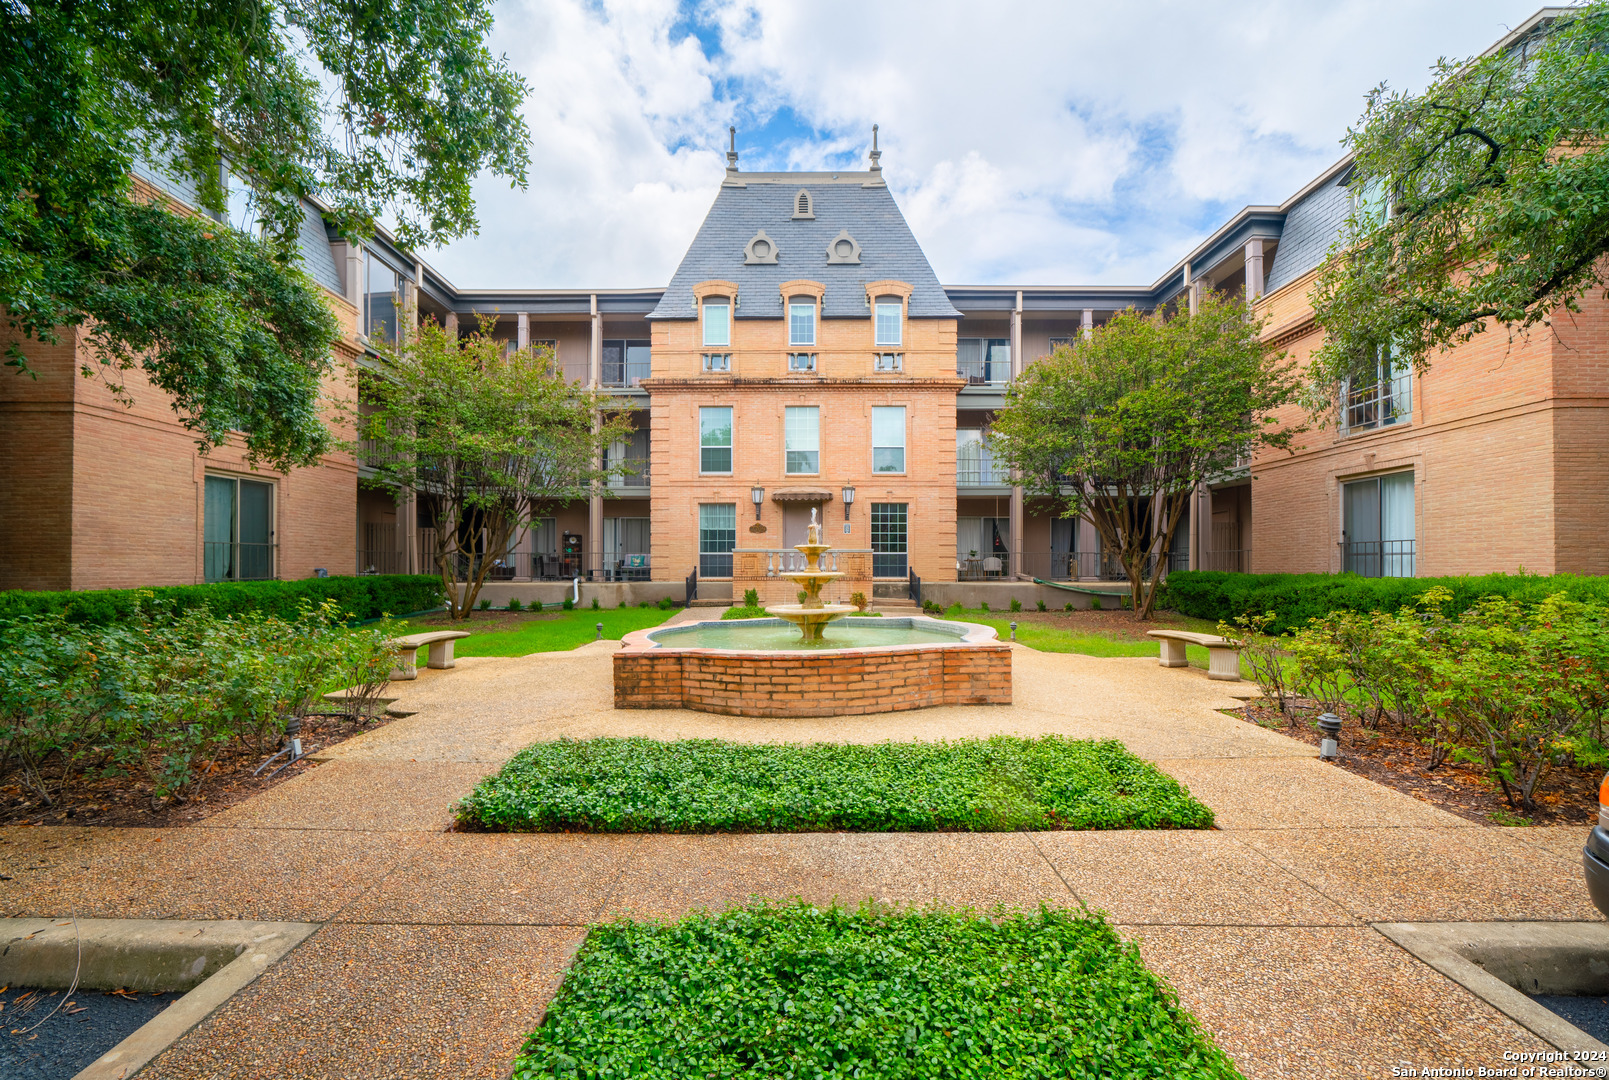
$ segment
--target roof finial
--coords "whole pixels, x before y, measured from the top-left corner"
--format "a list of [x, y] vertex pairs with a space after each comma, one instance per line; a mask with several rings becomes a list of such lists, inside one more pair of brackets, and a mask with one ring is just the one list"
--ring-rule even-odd
[[876, 173], [881, 171], [880, 160], [881, 153], [878, 147], [878, 135], [879, 125], [874, 124], [873, 129], [873, 147], [869, 154], [870, 160], [870, 171]]
[[729, 126], [729, 149], [726, 155], [728, 171], [735, 172], [737, 171], [738, 154], [735, 147], [735, 126]]

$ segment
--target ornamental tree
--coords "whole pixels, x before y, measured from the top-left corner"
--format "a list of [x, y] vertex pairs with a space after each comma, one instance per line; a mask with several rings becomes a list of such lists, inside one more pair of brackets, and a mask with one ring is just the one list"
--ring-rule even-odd
[[1383, 84], [1370, 93], [1362, 120], [1344, 139], [1355, 158], [1349, 185], [1355, 193], [1353, 212], [1315, 284], [1311, 301], [1327, 338], [1310, 371], [1321, 389], [1338, 383], [1388, 349], [1403, 363], [1425, 371], [1432, 355], [1500, 326], [1512, 335], [1549, 322], [1559, 311], [1574, 312], [1582, 295], [1605, 285], [1609, 244], [1609, 4], [1600, 1], [1566, 13], [1502, 52], [1461, 62], [1439, 62], [1432, 85], [1420, 95], [1392, 91]]
[[356, 424], [366, 461], [375, 468], [374, 482], [401, 497], [415, 494], [430, 517], [435, 536], [432, 557], [454, 620], [468, 616], [493, 565], [510, 550], [515, 538], [555, 505], [588, 497], [619, 465], [607, 470], [601, 463], [608, 444], [629, 434], [627, 411], [609, 397], [566, 382], [549, 346], [513, 350], [491, 336], [493, 320], [483, 318], [479, 331], [461, 340], [430, 320], [405, 333], [395, 345], [379, 345], [380, 363], [361, 374], [363, 410]]
[[1020, 476], [1016, 481], [1026, 492], [1055, 500], [1065, 517], [1091, 519], [1106, 550], [1120, 560], [1129, 582], [1135, 617], [1148, 619], [1162, 578], [1156, 564], [1197, 486], [1225, 474], [1262, 448], [1289, 449], [1301, 426], [1280, 425], [1275, 412], [1296, 400], [1300, 384], [1292, 363], [1268, 352], [1258, 337], [1262, 326], [1239, 301], [1210, 296], [1203, 298], [1196, 314], [1145, 315], [1131, 309], [1033, 364], [1009, 387], [1005, 408], [996, 415], [993, 430], [995, 449]]
[[[0, 309], [10, 336], [6, 363], [26, 373], [30, 341], [53, 342], [62, 328], [87, 327], [93, 358], [85, 369], [126, 399], [125, 372], [140, 365], [205, 448], [240, 432], [250, 455], [281, 468], [313, 462], [331, 445], [314, 407], [338, 329], [314, 284], [295, 263], [306, 198], [317, 197], [343, 235], [361, 240], [385, 212], [403, 244], [439, 243], [476, 229], [470, 182], [483, 168], [522, 184], [528, 159], [526, 130], [517, 114], [525, 83], [484, 47], [492, 21], [488, 0], [387, 0], [383, 3], [332, 4], [314, 0], [247, 0], [223, 5], [165, 0], [112, 0], [95, 4], [34, 0], [0, 6], [0, 255]], [[222, 221], [249, 191], [250, 238], [209, 219], [136, 202], [130, 170], [139, 158], [194, 186], [201, 208]]]

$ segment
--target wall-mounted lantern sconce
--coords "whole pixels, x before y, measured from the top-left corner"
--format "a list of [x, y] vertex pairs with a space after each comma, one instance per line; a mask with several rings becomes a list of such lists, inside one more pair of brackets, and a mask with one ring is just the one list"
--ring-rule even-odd
[[761, 512], [761, 508], [764, 498], [764, 488], [759, 486], [755, 486], [751, 488], [751, 499], [754, 505], [756, 521], [760, 520]]
[[841, 494], [845, 512], [844, 517], [845, 521], [849, 521], [850, 511], [850, 506], [854, 500], [855, 494], [855, 488], [851, 486], [846, 486], [841, 489]]

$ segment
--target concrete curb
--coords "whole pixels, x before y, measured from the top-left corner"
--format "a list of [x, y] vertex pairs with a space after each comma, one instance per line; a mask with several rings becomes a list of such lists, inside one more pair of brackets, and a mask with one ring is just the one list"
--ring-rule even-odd
[[233, 921], [65, 919], [0, 919], [0, 983], [67, 988], [76, 976], [81, 989], [135, 988], [150, 991], [187, 990], [186, 994], [79, 1073], [73, 1080], [126, 1080], [317, 930], [315, 923]]
[[[1602, 1062], [1609, 1048], [1517, 990], [1515, 984], [1530, 985], [1535, 993], [1599, 993], [1609, 982], [1609, 925], [1601, 923], [1377, 923], [1373, 927], [1407, 951], [1503, 1013], [1560, 1051], [1589, 1055], [1576, 1064], [1591, 1071], [1590, 1061]], [[1609, 1068], [1601, 1066], [1586, 1075], [1609, 1075]]]

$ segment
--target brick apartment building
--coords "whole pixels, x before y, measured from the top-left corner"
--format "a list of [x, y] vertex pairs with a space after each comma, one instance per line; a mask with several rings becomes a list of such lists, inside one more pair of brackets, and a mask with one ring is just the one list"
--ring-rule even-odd
[[[609, 449], [632, 470], [589, 499], [559, 510], [494, 557], [502, 581], [674, 582], [698, 571], [706, 598], [757, 588], [766, 601], [781, 599], [779, 571], [815, 511], [848, 577], [838, 591], [899, 592], [912, 572], [929, 584], [1114, 577], [1094, 530], [1020, 494], [990, 456], [988, 430], [1011, 377], [1035, 359], [1124, 309], [1192, 305], [1206, 289], [1252, 298], [1268, 318], [1268, 343], [1303, 358], [1321, 341], [1306, 296], [1352, 205], [1349, 161], [1342, 160], [1278, 206], [1248, 206], [1147, 286], [942, 286], [886, 187], [874, 148], [868, 170], [831, 173], [743, 173], [734, 152], [711, 209], [670, 283], [660, 290], [461, 290], [382, 234], [361, 251], [334, 239], [310, 206], [302, 257], [347, 326], [392, 334], [405, 307], [465, 332], [486, 316], [511, 344], [549, 343], [567, 376], [636, 405], [633, 435]], [[1167, 566], [1249, 571], [1334, 571], [1417, 576], [1502, 570], [1609, 573], [1609, 500], [1609, 298], [1591, 297], [1581, 314], [1512, 344], [1500, 330], [1436, 359], [1424, 378], [1389, 369], [1346, 390], [1333, 424], [1307, 434], [1298, 453], [1262, 456], [1200, 491], [1168, 547]], [[363, 464], [341, 455], [287, 476], [251, 473], [232, 447], [200, 456], [154, 392], [129, 413], [73, 372], [73, 344], [42, 359], [40, 380], [0, 380], [0, 444], [31, 466], [0, 481], [4, 587], [81, 588], [262, 576], [429, 570], [419, 509], [365, 485]], [[1511, 47], [1557, 13], [1545, 8], [1493, 48]], [[187, 193], [151, 169], [148, 180], [182, 203]], [[359, 354], [365, 338], [355, 333], [336, 346]], [[264, 543], [261, 553], [216, 545]]]

